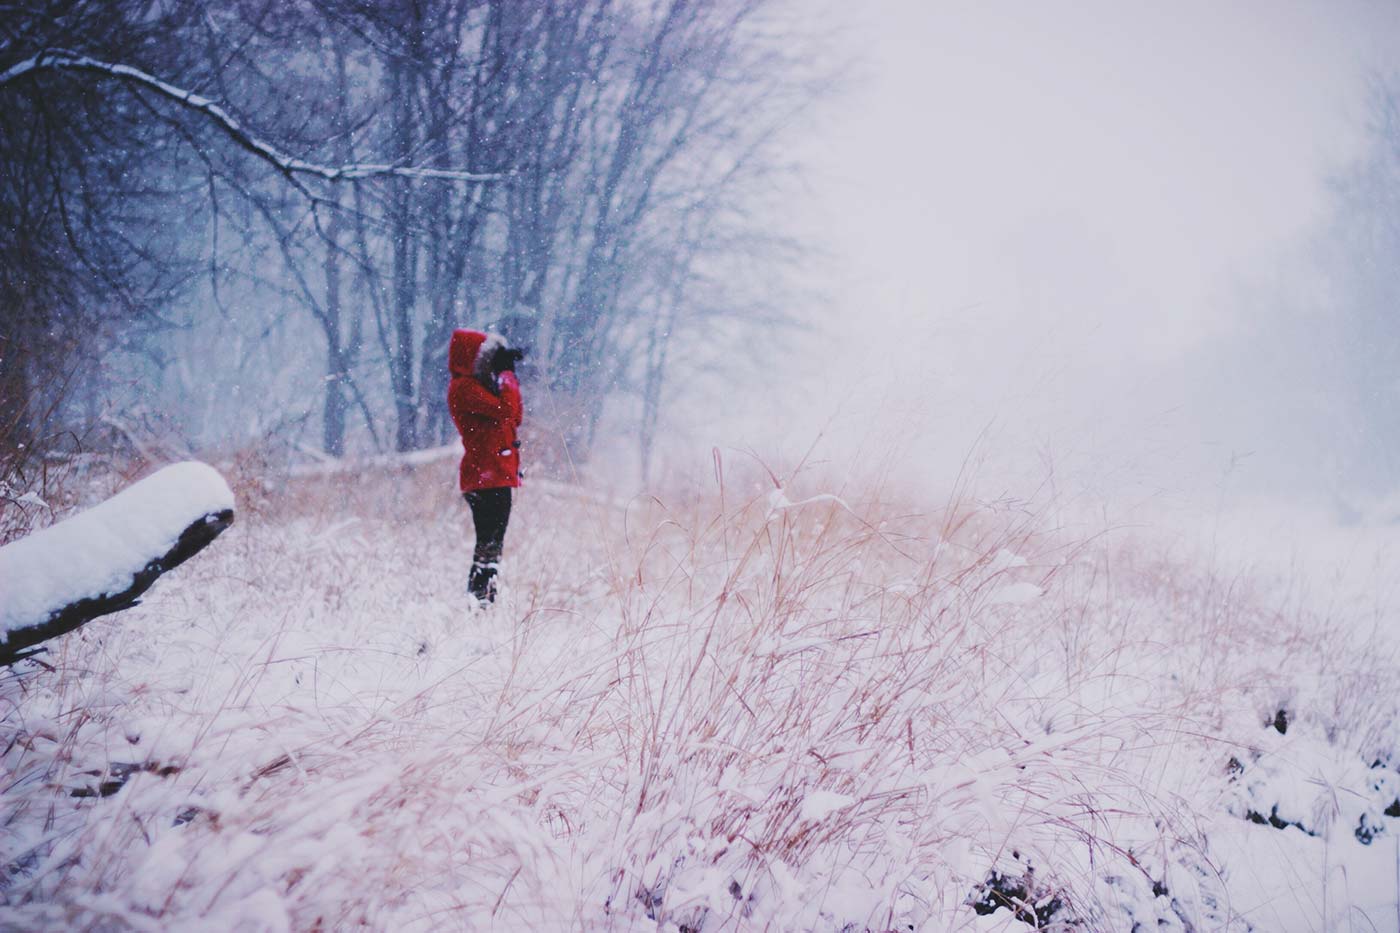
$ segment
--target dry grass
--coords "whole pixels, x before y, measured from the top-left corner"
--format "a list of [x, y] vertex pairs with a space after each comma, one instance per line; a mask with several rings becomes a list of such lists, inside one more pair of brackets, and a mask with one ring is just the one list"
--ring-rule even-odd
[[[521, 495], [507, 541], [504, 602], [484, 613], [465, 608], [469, 522], [440, 465], [319, 480], [238, 481], [239, 525], [141, 608], [64, 640], [42, 668], [1, 679], [0, 915], [16, 927], [326, 929], [947, 929], [974, 922], [967, 898], [991, 870], [1033, 877], [1088, 929], [1126, 929], [1133, 921], [1221, 928], [1243, 922], [1207, 842], [1212, 828], [1228, 822], [1229, 762], [1283, 702], [1299, 706], [1357, 753], [1396, 746], [1389, 708], [1372, 691], [1396, 683], [1387, 661], [1365, 666], [1331, 627], [1292, 603], [1273, 605], [1246, 580], [1170, 563], [1125, 535], [1068, 533], [1023, 504], [954, 502], [927, 511], [881, 499], [804, 501], [797, 479], [781, 501], [761, 471], [702, 495], [620, 501], [543, 483]], [[110, 798], [69, 796], [104, 780], [121, 761], [147, 765]]]

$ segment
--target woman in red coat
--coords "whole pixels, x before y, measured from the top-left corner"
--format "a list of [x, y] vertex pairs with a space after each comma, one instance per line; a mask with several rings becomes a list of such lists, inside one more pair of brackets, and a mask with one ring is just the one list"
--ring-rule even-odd
[[501, 336], [460, 328], [452, 334], [449, 349], [450, 380], [447, 399], [450, 413], [462, 439], [464, 451], [460, 466], [459, 486], [471, 509], [476, 533], [476, 543], [468, 590], [480, 601], [492, 602], [496, 594], [495, 580], [511, 506], [511, 489], [521, 485], [517, 429], [522, 419], [522, 399], [514, 368], [523, 353], [509, 347]]

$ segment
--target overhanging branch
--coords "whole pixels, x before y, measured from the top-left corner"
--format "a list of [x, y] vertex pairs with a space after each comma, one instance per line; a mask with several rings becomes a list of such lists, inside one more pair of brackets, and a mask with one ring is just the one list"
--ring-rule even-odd
[[272, 165], [286, 176], [307, 175], [333, 182], [388, 177], [474, 182], [485, 182], [507, 177], [501, 173], [480, 173], [440, 168], [381, 164], [321, 165], [292, 156], [248, 131], [236, 118], [215, 101], [170, 83], [134, 67], [64, 52], [44, 51], [0, 72], [0, 88], [29, 74], [41, 71], [80, 71], [120, 80], [143, 87], [205, 116], [239, 147]]

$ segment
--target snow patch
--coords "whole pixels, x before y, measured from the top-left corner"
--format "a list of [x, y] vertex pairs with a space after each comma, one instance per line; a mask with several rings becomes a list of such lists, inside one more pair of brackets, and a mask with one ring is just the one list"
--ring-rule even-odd
[[824, 819], [832, 813], [849, 807], [855, 803], [855, 799], [850, 796], [830, 791], [818, 790], [805, 795], [800, 807], [800, 817], [805, 820], [819, 821]]
[[1024, 605], [1040, 598], [1043, 594], [1042, 588], [1035, 584], [1028, 582], [1017, 582], [998, 589], [989, 596], [988, 605]]
[[1027, 567], [1028, 563], [1025, 558], [1003, 547], [994, 555], [987, 568], [988, 575], [993, 575], [1007, 570]]
[[849, 512], [853, 511], [841, 497], [827, 493], [819, 494], [797, 501], [793, 501], [788, 498], [784, 487], [777, 487], [768, 497], [768, 513], [770, 517], [779, 512], [825, 502], [834, 504]]

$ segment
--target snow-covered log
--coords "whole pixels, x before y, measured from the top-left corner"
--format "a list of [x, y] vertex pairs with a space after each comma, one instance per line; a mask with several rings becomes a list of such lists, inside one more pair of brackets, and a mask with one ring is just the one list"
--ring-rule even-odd
[[133, 606], [158, 577], [199, 552], [232, 523], [234, 500], [228, 485], [214, 468], [193, 460], [165, 467], [89, 510], [0, 548], [0, 665], [14, 663], [32, 646], [72, 630], [95, 618]]

